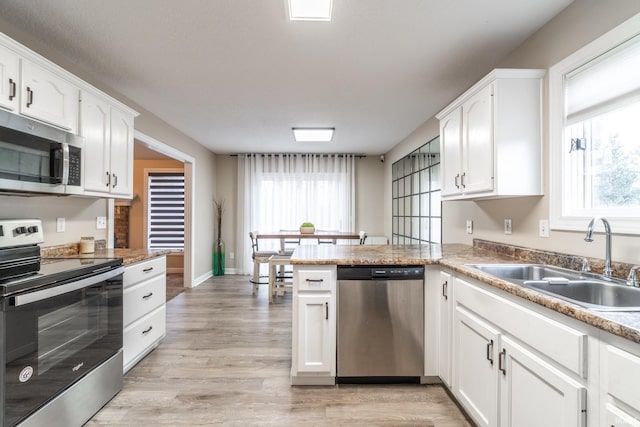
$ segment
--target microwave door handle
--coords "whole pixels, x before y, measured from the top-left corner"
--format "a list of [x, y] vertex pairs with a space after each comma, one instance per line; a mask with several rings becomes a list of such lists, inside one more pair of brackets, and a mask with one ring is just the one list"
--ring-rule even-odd
[[68, 185], [69, 173], [69, 144], [67, 143], [62, 143], [63, 164], [62, 173], [62, 182], [60, 182], [64, 185]]
[[79, 280], [45, 289], [33, 292], [15, 296], [15, 306], [20, 306], [61, 295], [65, 293], [89, 287], [124, 273], [124, 267], [118, 267], [118, 268], [99, 274]]

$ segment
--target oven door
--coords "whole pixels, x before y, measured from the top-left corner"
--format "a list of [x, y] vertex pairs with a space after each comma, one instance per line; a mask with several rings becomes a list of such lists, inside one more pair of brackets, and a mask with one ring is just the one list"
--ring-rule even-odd
[[3, 426], [13, 425], [26, 417], [63, 390], [122, 349], [123, 320], [122, 305], [122, 266], [110, 271], [61, 283], [32, 292], [5, 298], [3, 302], [3, 315], [5, 346], [3, 353], [4, 375]]

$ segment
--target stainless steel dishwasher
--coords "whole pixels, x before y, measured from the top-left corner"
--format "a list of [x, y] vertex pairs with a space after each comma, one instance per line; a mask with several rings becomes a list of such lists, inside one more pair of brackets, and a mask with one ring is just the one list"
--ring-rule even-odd
[[419, 381], [419, 377], [424, 375], [424, 266], [338, 266], [337, 272], [338, 286], [337, 348], [337, 372], [338, 382], [366, 381], [375, 382], [396, 382]]

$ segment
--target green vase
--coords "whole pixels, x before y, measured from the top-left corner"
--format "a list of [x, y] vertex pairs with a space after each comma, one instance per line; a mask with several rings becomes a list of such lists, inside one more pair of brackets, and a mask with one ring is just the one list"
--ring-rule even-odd
[[214, 246], [213, 257], [213, 276], [223, 276], [225, 268], [225, 247], [223, 239], [218, 239]]

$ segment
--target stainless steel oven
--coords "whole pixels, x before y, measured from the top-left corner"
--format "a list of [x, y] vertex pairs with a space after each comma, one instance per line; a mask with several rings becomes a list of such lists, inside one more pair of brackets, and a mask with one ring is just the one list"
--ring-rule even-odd
[[14, 114], [0, 110], [0, 192], [25, 192], [71, 194], [81, 194], [82, 190], [81, 158], [83, 139], [69, 132]]
[[[19, 276], [11, 275], [0, 281], [0, 329], [2, 336], [0, 348], [0, 375], [2, 391], [0, 402], [0, 426], [67, 426], [82, 425], [122, 388], [123, 304], [123, 274], [122, 259], [77, 258], [71, 259], [42, 260], [34, 269]], [[0, 220], [0, 230], [4, 236], [22, 236], [22, 229], [14, 223], [7, 229]], [[13, 260], [13, 264], [18, 264], [20, 260]]]

